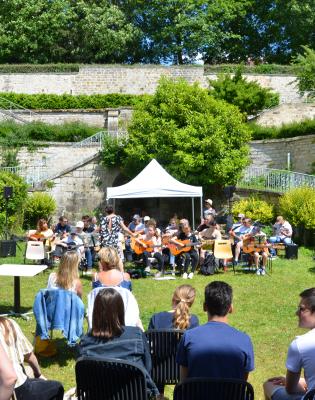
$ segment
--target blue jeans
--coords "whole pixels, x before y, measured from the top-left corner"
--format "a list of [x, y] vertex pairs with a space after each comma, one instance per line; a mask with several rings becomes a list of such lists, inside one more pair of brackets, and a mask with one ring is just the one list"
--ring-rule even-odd
[[92, 260], [92, 254], [90, 248], [86, 248], [85, 251], [85, 256], [87, 263], [87, 268], [90, 269], [92, 268], [93, 261]]
[[280, 236], [273, 236], [275, 237], [270, 237], [269, 239], [270, 243], [279, 243], [290, 244], [292, 243], [292, 239], [290, 237], [282, 238], [278, 237]]

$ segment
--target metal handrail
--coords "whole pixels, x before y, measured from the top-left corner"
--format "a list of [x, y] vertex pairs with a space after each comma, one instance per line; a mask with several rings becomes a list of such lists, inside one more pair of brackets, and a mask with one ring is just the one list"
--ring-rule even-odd
[[245, 188], [283, 193], [293, 188], [304, 186], [315, 188], [315, 175], [310, 175], [291, 171], [276, 169], [261, 167], [248, 167], [244, 172], [243, 176], [237, 184], [237, 188]]
[[[37, 113], [20, 105], [0, 96], [0, 112], [13, 118], [25, 123], [31, 122], [32, 117], [37, 115]], [[28, 120], [24, 118], [24, 117], [26, 113], [29, 118], [29, 122]], [[20, 114], [21, 111], [22, 117]]]

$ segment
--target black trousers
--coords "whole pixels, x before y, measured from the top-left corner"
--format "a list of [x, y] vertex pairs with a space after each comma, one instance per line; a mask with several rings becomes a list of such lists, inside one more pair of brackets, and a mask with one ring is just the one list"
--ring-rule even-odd
[[32, 379], [28, 378], [24, 384], [15, 389], [15, 392], [17, 400], [63, 400], [64, 389], [61, 383], [57, 381], [50, 380], [36, 379]]
[[191, 272], [195, 272], [196, 266], [197, 268], [199, 258], [198, 253], [195, 249], [193, 249], [188, 252], [184, 252], [177, 256], [176, 259], [176, 265], [181, 269], [182, 265], [183, 267], [183, 273], [187, 273], [189, 265], [191, 264]]
[[[159, 271], [164, 272], [164, 259], [161, 253], [157, 252], [153, 254], [153, 257], [157, 259], [158, 265], [158, 267], [157, 267]], [[150, 266], [150, 262], [149, 257], [151, 257], [151, 253], [144, 251], [143, 254], [143, 261], [146, 267], [148, 267]]]

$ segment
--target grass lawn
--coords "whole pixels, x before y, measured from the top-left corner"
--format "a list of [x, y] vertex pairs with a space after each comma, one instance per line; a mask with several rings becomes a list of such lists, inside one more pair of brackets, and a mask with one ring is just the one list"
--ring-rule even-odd
[[[292, 260], [278, 259], [273, 262], [273, 275], [259, 276], [239, 270], [234, 275], [232, 270], [225, 274], [221, 272], [210, 277], [196, 275], [190, 283], [197, 289], [196, 301], [192, 308], [192, 312], [198, 315], [201, 323], [206, 322], [206, 315], [202, 310], [204, 286], [212, 280], [223, 280], [231, 284], [234, 290], [234, 312], [230, 317], [230, 323], [235, 327], [248, 333], [251, 337], [254, 345], [255, 357], [255, 371], [250, 374], [249, 381], [254, 387], [256, 400], [263, 399], [262, 388], [263, 381], [269, 377], [285, 373], [285, 362], [287, 349], [290, 342], [295, 336], [306, 331], [297, 328], [297, 319], [295, 315], [295, 311], [299, 301], [299, 293], [306, 288], [315, 286], [315, 263], [312, 259], [312, 251], [307, 249], [299, 249], [299, 260]], [[157, 281], [147, 278], [133, 281], [133, 291], [139, 303], [142, 321], [146, 329], [150, 316], [156, 312], [170, 309], [171, 297], [175, 287], [188, 281], [178, 278], [174, 281]], [[59, 380], [63, 383], [66, 390], [75, 385], [74, 368], [75, 363], [73, 350], [67, 348], [61, 334], [57, 333], [53, 335], [57, 340], [58, 355], [50, 359], [40, 358], [40, 363], [43, 373], [47, 378]], [[46, 287], [49, 270], [33, 278], [21, 278], [21, 301], [22, 311], [27, 311], [32, 307], [35, 294], [40, 289]], [[5, 313], [12, 309], [13, 301], [13, 277], [0, 277], [0, 313]], [[35, 321], [33, 316], [28, 322], [20, 318], [17, 320], [26, 336], [32, 341], [35, 328]], [[90, 277], [83, 277], [84, 291], [83, 301], [87, 302], [86, 296], [90, 289]], [[168, 387], [166, 393], [167, 397], [172, 398], [172, 388]], [[13, 259], [0, 259], [1, 263], [17, 262]]]

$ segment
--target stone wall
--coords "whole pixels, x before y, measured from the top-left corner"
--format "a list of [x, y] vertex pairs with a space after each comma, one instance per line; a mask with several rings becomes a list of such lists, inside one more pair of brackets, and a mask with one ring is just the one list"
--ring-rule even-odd
[[[81, 67], [78, 73], [49, 73], [27, 74], [0, 74], [0, 92], [32, 93], [53, 93], [60, 94], [65, 93], [77, 95], [78, 94], [97, 94], [118, 93], [135, 94], [154, 93], [159, 80], [162, 75], [175, 78], [183, 77], [190, 83], [199, 82], [202, 87], [208, 87], [208, 78], [213, 79], [217, 79], [215, 74], [204, 75], [204, 70], [202, 66], [185, 66], [181, 67], [173, 66], [155, 66], [151, 65], [139, 66], [101, 65], [103, 66], [85, 66]], [[255, 80], [263, 86], [268, 87], [280, 93], [280, 99], [281, 103], [285, 103], [298, 102], [300, 99], [294, 82], [296, 78], [294, 76], [278, 75], [246, 75], [249, 80]]]
[[291, 170], [302, 173], [311, 173], [313, 169], [312, 165], [315, 161], [315, 135], [310, 135], [308, 136], [304, 136], [286, 139], [282, 139], [254, 141], [250, 142], [250, 149], [251, 165], [259, 167], [263, 166], [271, 168], [284, 169], [287, 167], [287, 154], [290, 153], [291, 163]]
[[266, 110], [257, 118], [256, 122], [260, 125], [269, 127], [270, 126], [281, 126], [282, 124], [286, 124], [294, 122], [299, 122], [306, 119], [315, 119], [315, 103], [301, 103], [299, 104], [282, 104], [275, 108], [268, 110]]

